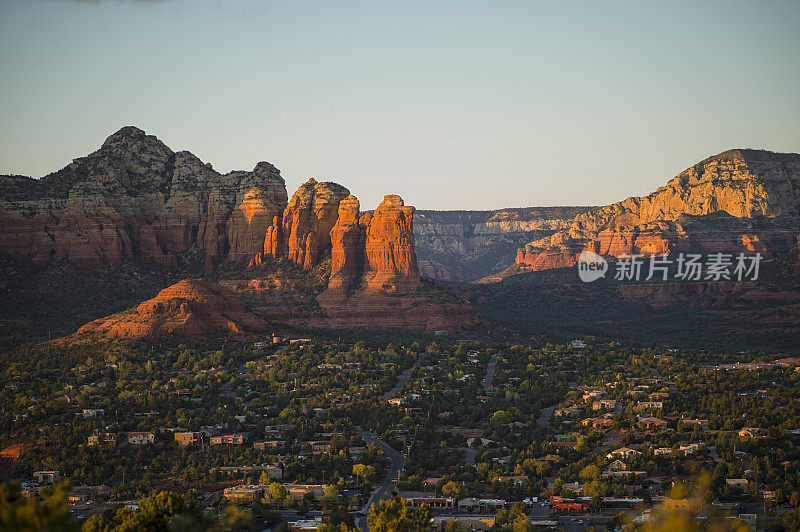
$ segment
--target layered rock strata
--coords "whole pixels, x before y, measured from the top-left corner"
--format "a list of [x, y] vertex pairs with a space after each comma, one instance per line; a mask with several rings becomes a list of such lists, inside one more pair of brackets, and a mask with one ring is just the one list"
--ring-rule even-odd
[[212, 282], [200, 279], [181, 281], [163, 290], [155, 297], [140, 304], [134, 309], [90, 322], [79, 329], [75, 334], [68, 338], [69, 341], [89, 340], [94, 341], [128, 337], [174, 335], [187, 337], [202, 336], [212, 331], [219, 331], [227, 333], [239, 333], [249, 331], [261, 331], [266, 328], [267, 322], [246, 310], [243, 304], [232, 290]]
[[672, 253], [682, 251], [717, 252], [759, 252], [769, 259], [786, 253], [793, 243], [800, 223], [800, 155], [741, 149], [730, 150], [704, 160], [681, 173], [647, 197], [636, 197], [576, 216], [569, 229], [530, 243], [517, 251], [516, 263], [523, 270], [537, 270], [574, 265], [581, 250], [588, 249], [607, 256]]
[[244, 260], [262, 249], [267, 227], [286, 207], [287, 197], [284, 181], [275, 167], [265, 162], [258, 163], [252, 172], [237, 171], [221, 175], [189, 152], [174, 152], [157, 139], [134, 127], [125, 127], [109, 137], [99, 150], [72, 163], [63, 169], [38, 180], [19, 176], [0, 176], [0, 251], [27, 256], [39, 264], [65, 258], [79, 266], [93, 268], [118, 265], [130, 260], [149, 262], [175, 267], [181, 254], [196, 246], [205, 253], [205, 267], [208, 272], [225, 259]]

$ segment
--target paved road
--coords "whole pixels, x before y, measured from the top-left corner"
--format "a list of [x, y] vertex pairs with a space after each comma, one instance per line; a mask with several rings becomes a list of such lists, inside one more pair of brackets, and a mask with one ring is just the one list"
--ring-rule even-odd
[[383, 449], [390, 461], [390, 466], [386, 476], [382, 484], [373, 491], [363, 509], [356, 516], [356, 525], [363, 530], [367, 530], [366, 521], [366, 517], [371, 506], [378, 503], [383, 500], [388, 500], [392, 498], [392, 493], [395, 489], [395, 483], [406, 462], [406, 457], [396, 451], [371, 432], [356, 428], [356, 432], [368, 443], [374, 443], [378, 445]]
[[549, 424], [549, 420], [553, 413], [557, 407], [556, 405], [550, 407], [544, 408], [540, 410], [540, 414], [536, 420], [537, 426], [546, 426]]
[[413, 369], [417, 367], [421, 364], [424, 354], [420, 354], [414, 364], [409, 368], [399, 375], [396, 386], [392, 389], [383, 395], [383, 399], [389, 399], [400, 392], [403, 388], [408, 382], [412, 373]]
[[492, 381], [494, 377], [496, 368], [497, 360], [497, 355], [493, 354], [490, 359], [487, 365], [487, 369], [485, 377], [483, 381], [483, 388], [488, 391], [492, 386]]
[[456, 449], [463, 451], [465, 454], [465, 460], [471, 465], [476, 466], [476, 460], [477, 449], [470, 447], [459, 447]]

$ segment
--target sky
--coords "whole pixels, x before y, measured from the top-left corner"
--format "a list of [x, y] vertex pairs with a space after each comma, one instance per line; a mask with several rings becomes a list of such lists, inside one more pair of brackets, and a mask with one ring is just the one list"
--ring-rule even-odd
[[176, 150], [189, 150], [219, 171], [253, 168], [258, 161], [266, 160], [280, 168], [290, 194], [309, 177], [340, 182], [361, 200], [362, 209], [373, 209], [386, 193], [400, 194], [408, 204], [423, 209], [474, 209], [558, 205], [599, 205], [649, 193], [685, 168], [713, 154], [738, 146], [800, 153], [800, 1], [586, 1], [540, 2], [532, 0], [261, 1], [205, 0], [0, 0], [0, 172], [41, 177], [98, 148], [106, 137], [123, 126], [136, 125]]

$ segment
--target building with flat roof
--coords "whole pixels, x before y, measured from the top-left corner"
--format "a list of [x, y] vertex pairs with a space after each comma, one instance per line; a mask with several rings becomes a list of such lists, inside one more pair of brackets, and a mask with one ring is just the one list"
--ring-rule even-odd
[[265, 486], [261, 485], [239, 485], [230, 487], [223, 489], [223, 495], [230, 500], [247, 501], [255, 501], [263, 498]]

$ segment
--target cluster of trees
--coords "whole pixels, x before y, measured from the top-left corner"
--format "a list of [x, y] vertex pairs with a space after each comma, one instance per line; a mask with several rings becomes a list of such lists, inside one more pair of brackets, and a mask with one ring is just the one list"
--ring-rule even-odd
[[67, 498], [69, 490], [68, 484], [62, 483], [45, 492], [41, 502], [34, 498], [27, 498], [22, 495], [18, 484], [2, 483], [0, 487], [0, 530], [33, 531], [130, 532], [172, 530], [208, 530], [222, 532], [242, 532], [248, 529], [253, 521], [252, 513], [229, 504], [221, 514], [214, 516], [204, 514], [200, 506], [195, 503], [186, 503], [181, 495], [164, 491], [139, 500], [137, 510], [122, 506], [115, 512], [110, 510], [103, 514], [94, 515], [81, 524], [69, 514]]

